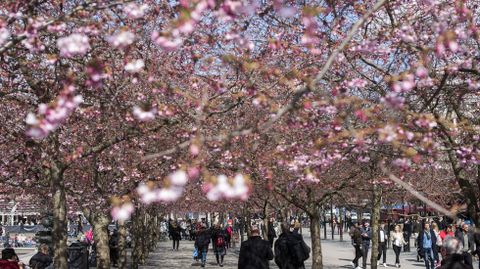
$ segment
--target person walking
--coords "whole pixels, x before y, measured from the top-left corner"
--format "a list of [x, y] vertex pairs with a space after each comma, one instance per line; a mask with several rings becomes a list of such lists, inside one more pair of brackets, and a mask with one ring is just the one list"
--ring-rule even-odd
[[366, 269], [368, 253], [370, 245], [370, 241], [372, 236], [370, 225], [371, 224], [367, 221], [365, 221], [362, 230], [361, 228], [362, 246], [362, 268]]
[[417, 246], [419, 246], [420, 250], [420, 252], [424, 254], [424, 258], [426, 269], [434, 269], [435, 267], [435, 263], [436, 261], [434, 257], [438, 256], [439, 255], [434, 253], [436, 253], [436, 236], [434, 232], [430, 229], [430, 224], [427, 222], [425, 222], [423, 231], [419, 233], [419, 235], [417, 239]]
[[[281, 226], [281, 230], [282, 232], [278, 238], [275, 242], [275, 262], [280, 269], [303, 269], [306, 267], [304, 265], [305, 257], [307, 257], [310, 250], [306, 245], [301, 235], [297, 235], [290, 232], [288, 223], [283, 223]], [[304, 258], [299, 258], [299, 253], [300, 254]]]
[[53, 263], [53, 259], [52, 258], [49, 254], [49, 249], [48, 245], [44, 244], [40, 244], [39, 251], [31, 258], [29, 262], [29, 266], [34, 269], [44, 269], [48, 267]]
[[401, 225], [396, 225], [392, 234], [393, 249], [396, 257], [395, 260], [395, 265], [398, 269], [400, 266], [400, 261], [399, 257], [401, 252], [402, 246], [403, 246], [407, 243], [406, 242], [404, 238], [402, 230], [400, 226]]
[[387, 267], [386, 259], [387, 245], [388, 239], [388, 235], [386, 231], [385, 230], [385, 223], [382, 222], [380, 225], [378, 232], [378, 255], [377, 257], [378, 265], [382, 264], [380, 262], [381, 257], [383, 256], [383, 266], [386, 267]]
[[273, 253], [268, 241], [263, 240], [260, 236], [259, 228], [252, 227], [251, 232], [251, 237], [247, 240], [241, 243], [238, 265], [238, 269], [269, 269], [269, 260], [273, 260]]
[[225, 231], [227, 235], [227, 249], [232, 247], [232, 239], [234, 239], [233, 234], [233, 228], [231, 224], [227, 224], [227, 226], [225, 230]]
[[205, 267], [208, 249], [209, 243], [210, 245], [211, 236], [210, 232], [206, 229], [206, 225], [202, 224], [198, 227], [197, 231], [198, 230], [195, 241], [195, 246], [199, 256], [200, 254], [201, 262], [201, 267]]
[[442, 260], [441, 265], [438, 269], [473, 269], [473, 267], [464, 263], [464, 257], [462, 254], [462, 246], [460, 240], [454, 237], [448, 237], [444, 242], [443, 246], [445, 250], [446, 256], [445, 254], [445, 259]]
[[404, 252], [410, 252], [410, 239], [412, 235], [412, 230], [413, 230], [412, 226], [412, 222], [410, 218], [407, 218], [405, 222], [404, 221], [403, 229], [405, 241], [407, 242], [404, 246]]
[[461, 227], [456, 231], [455, 236], [460, 242], [462, 246], [462, 252], [464, 256], [465, 262], [465, 264], [473, 266], [472, 254], [474, 253], [475, 245], [474, 240], [474, 236], [473, 231], [469, 229], [469, 225], [464, 223], [462, 223]]
[[358, 262], [359, 258], [362, 257], [362, 238], [360, 228], [357, 223], [353, 224], [350, 229], [350, 234], [352, 241], [352, 245], [354, 246], [355, 252], [355, 257], [352, 261], [351, 264], [353, 268], [360, 268]]
[[217, 223], [214, 228], [212, 234], [213, 247], [216, 258], [217, 264], [221, 267], [223, 267], [224, 256], [226, 255], [227, 237], [226, 231], [222, 229], [220, 224], [218, 223]]
[[271, 249], [273, 246], [274, 239], [277, 237], [273, 223], [273, 218], [269, 218], [271, 219], [268, 222], [268, 230], [267, 232], [268, 236], [268, 240], [270, 244]]
[[170, 236], [172, 240], [173, 245], [172, 246], [172, 250], [177, 251], [178, 251], [179, 247], [179, 242], [181, 239], [181, 228], [178, 224], [177, 222], [173, 222], [170, 229]]
[[119, 235], [117, 231], [115, 230], [111, 232], [110, 231], [109, 244], [110, 255], [110, 259], [112, 266], [113, 267], [117, 267], [117, 265], [119, 257]]
[[432, 225], [432, 229], [435, 235], [436, 239], [436, 245], [433, 247], [436, 248], [436, 254], [435, 259], [437, 262], [437, 268], [439, 265], [439, 261], [440, 261], [439, 257], [439, 253], [441, 253], [443, 240], [442, 239], [440, 235], [440, 231], [437, 222], [433, 222]]
[[474, 240], [476, 247], [476, 253], [477, 257], [479, 260], [479, 264], [478, 268], [480, 269], [480, 231], [477, 230], [474, 234]]

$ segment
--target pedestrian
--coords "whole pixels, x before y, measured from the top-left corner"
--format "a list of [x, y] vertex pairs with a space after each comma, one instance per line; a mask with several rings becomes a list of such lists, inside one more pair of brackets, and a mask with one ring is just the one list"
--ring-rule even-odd
[[453, 231], [453, 225], [451, 224], [447, 226], [446, 225], [446, 229], [441, 231], [440, 232], [440, 237], [442, 240], [443, 241], [445, 240], [447, 236], [451, 236], [454, 237], [455, 235]]
[[480, 232], [477, 227], [476, 233], [475, 231], [474, 236], [474, 240], [476, 247], [476, 254], [479, 261], [479, 265], [478, 268], [480, 269]]
[[441, 265], [438, 269], [473, 269], [473, 267], [464, 263], [464, 257], [462, 253], [462, 246], [460, 240], [454, 237], [447, 237], [443, 244], [446, 254], [445, 259], [442, 260]]
[[110, 231], [109, 245], [110, 255], [110, 259], [112, 266], [113, 267], [117, 267], [119, 256], [119, 235], [117, 231], [115, 230], [111, 232]]
[[232, 243], [233, 235], [233, 228], [231, 224], [227, 224], [227, 226], [225, 230], [227, 237], [227, 248], [231, 248], [232, 246], [231, 241]]
[[24, 263], [20, 262], [18, 257], [13, 248], [6, 248], [1, 251], [0, 267], [2, 269], [24, 269]]
[[364, 221], [363, 228], [361, 229], [362, 245], [362, 268], [366, 269], [368, 253], [370, 245], [371, 236], [372, 236], [370, 225], [371, 224], [367, 221]]
[[377, 257], [378, 265], [380, 265], [380, 259], [383, 255], [383, 266], [386, 267], [387, 267], [386, 260], [387, 244], [388, 240], [388, 235], [386, 231], [385, 230], [385, 224], [383, 221], [380, 225], [378, 232], [378, 255]]
[[[443, 241], [440, 235], [440, 231], [437, 222], [433, 222], [432, 225], [432, 230], [434, 231], [436, 239], [436, 245], [434, 246], [436, 249], [437, 256], [435, 258], [437, 262], [438, 263], [440, 259], [439, 260], [438, 254], [442, 252], [442, 247]], [[438, 264], [437, 265], [438, 268]]]
[[419, 233], [419, 235], [417, 239], [417, 245], [420, 249], [420, 253], [423, 253], [426, 269], [434, 269], [435, 267], [435, 262], [438, 261], [434, 258], [439, 255], [437, 254], [436, 253], [436, 236], [434, 232], [430, 228], [430, 224], [426, 221], [424, 225], [424, 227], [423, 231]]
[[178, 252], [179, 246], [179, 242], [181, 239], [181, 228], [178, 224], [177, 222], [173, 222], [170, 229], [170, 236], [172, 240], [173, 244], [172, 246], [172, 250], [177, 250]]
[[[418, 236], [422, 230], [422, 223], [417, 219], [419, 218], [415, 218], [414, 222], [412, 224], [413, 237], [416, 238], [418, 238]], [[417, 241], [415, 239], [415, 247], [419, 247], [417, 245]]]
[[201, 267], [205, 267], [208, 249], [209, 243], [210, 245], [211, 236], [210, 232], [207, 230], [205, 224], [200, 224], [197, 230], [198, 230], [196, 237], [195, 244], [195, 246], [197, 249], [198, 254], [201, 255]]
[[474, 235], [472, 230], [470, 229], [468, 224], [462, 223], [461, 228], [456, 231], [455, 236], [461, 243], [462, 248], [462, 252], [464, 256], [465, 262], [465, 264], [473, 266], [472, 254], [474, 253], [475, 244], [474, 241]]
[[274, 238], [276, 238], [277, 237], [273, 223], [275, 219], [271, 218], [270, 219], [268, 222], [268, 229], [267, 233], [268, 235], [268, 239], [271, 249], [273, 246]]
[[214, 228], [212, 233], [212, 237], [213, 247], [216, 258], [217, 264], [221, 267], [223, 267], [224, 256], [226, 255], [226, 239], [227, 235], [219, 223], [217, 223]]
[[305, 269], [304, 262], [309, 255], [310, 250], [303, 240], [302, 235], [296, 235], [289, 231], [289, 226], [286, 222], [281, 225], [281, 230], [282, 232], [278, 238], [275, 243], [275, 262], [280, 269]]
[[273, 260], [273, 253], [268, 241], [263, 240], [260, 236], [260, 233], [258, 227], [252, 227], [251, 232], [251, 237], [247, 240], [241, 243], [238, 265], [238, 269], [269, 269], [269, 260]]
[[403, 226], [404, 237], [406, 242], [406, 243], [404, 246], [404, 252], [410, 252], [410, 239], [412, 235], [413, 228], [412, 227], [412, 222], [410, 218], [407, 218]]
[[48, 245], [44, 244], [40, 244], [39, 251], [31, 258], [29, 262], [29, 266], [34, 269], [43, 269], [48, 268], [52, 265], [53, 261], [52, 257], [49, 254], [49, 249]]
[[396, 257], [395, 260], [395, 265], [398, 269], [400, 266], [400, 261], [399, 257], [401, 252], [402, 246], [403, 246], [407, 243], [406, 242], [404, 238], [402, 230], [400, 226], [401, 225], [396, 225], [392, 234], [393, 249]]
[[353, 224], [350, 229], [350, 234], [352, 241], [352, 245], [354, 246], [355, 252], [355, 257], [352, 261], [351, 264], [353, 268], [362, 268], [358, 266], [358, 261], [362, 255], [362, 238], [360, 228], [357, 223]]

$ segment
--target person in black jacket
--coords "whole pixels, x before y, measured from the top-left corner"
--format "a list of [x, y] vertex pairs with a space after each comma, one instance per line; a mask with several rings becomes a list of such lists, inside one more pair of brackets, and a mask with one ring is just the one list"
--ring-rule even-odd
[[50, 265], [52, 264], [53, 260], [48, 254], [49, 254], [49, 247], [45, 244], [41, 244], [39, 248], [39, 252], [38, 252], [31, 258], [29, 262], [29, 266], [33, 269], [44, 269]]
[[226, 255], [227, 240], [227, 236], [226, 231], [222, 229], [220, 224], [216, 224], [215, 227], [212, 232], [212, 239], [213, 247], [216, 258], [217, 264], [221, 267], [223, 267], [224, 256]]
[[372, 232], [370, 227], [370, 223], [367, 221], [365, 221], [362, 230], [361, 228], [362, 246], [362, 268], [366, 269], [368, 253], [370, 245], [370, 241], [372, 236]]
[[170, 231], [170, 236], [172, 240], [173, 244], [172, 246], [172, 250], [174, 250], [178, 251], [179, 247], [179, 242], [181, 239], [181, 228], [178, 224], [177, 222], [173, 222], [170, 228], [169, 233]]
[[196, 249], [197, 247], [198, 253], [201, 257], [201, 267], [205, 267], [206, 260], [208, 249], [208, 247], [210, 243], [211, 235], [209, 231], [206, 228], [204, 224], [203, 224], [199, 226], [198, 232], [196, 236], [195, 243], [195, 244]]
[[355, 257], [351, 263], [351, 264], [354, 268], [358, 268], [358, 261], [362, 255], [362, 238], [360, 228], [357, 223], [356, 223], [351, 226], [350, 233], [350, 235], [352, 239], [352, 245], [354, 246], [355, 252]]
[[110, 233], [109, 243], [110, 257], [111, 263], [113, 267], [117, 267], [117, 265], [119, 258], [119, 235], [117, 230], [114, 230], [114, 231]]
[[273, 218], [271, 218], [268, 222], [268, 240], [270, 244], [270, 247], [273, 247], [274, 238], [276, 238], [277, 237], [274, 226], [273, 225]]
[[476, 250], [475, 252], [479, 260], [479, 269], [480, 267], [480, 231], [478, 231], [478, 228], [477, 230], [474, 234], [474, 242], [476, 246]]
[[380, 227], [378, 230], [378, 252], [377, 261], [380, 261], [380, 259], [383, 255], [383, 263], [384, 267], [387, 267], [386, 260], [387, 244], [389, 235], [388, 234], [385, 230], [384, 227], [385, 227], [385, 223], [381, 222]]
[[[308, 248], [304, 250], [302, 247], [305, 243], [301, 235], [299, 234], [295, 234], [289, 231], [289, 225], [285, 223], [281, 225], [282, 233], [278, 238], [275, 243], [275, 262], [280, 269], [305, 269], [304, 261], [298, 260], [294, 252], [300, 251], [302, 252], [307, 250], [310, 252]], [[306, 257], [303, 252], [302, 256]]]
[[461, 243], [457, 238], [453, 237], [447, 237], [443, 243], [444, 251], [445, 249], [446, 254], [445, 258], [442, 260], [440, 269], [473, 269], [472, 266], [464, 263], [464, 256], [460, 253], [462, 253], [462, 247]]
[[273, 253], [268, 241], [264, 240], [260, 237], [259, 228], [252, 228], [251, 232], [251, 236], [248, 240], [244, 241], [241, 245], [239, 258], [238, 265], [238, 269], [269, 269], [269, 260], [273, 260]]
[[466, 265], [467, 264], [473, 266], [473, 262], [472, 255], [475, 252], [474, 233], [472, 229], [470, 229], [468, 224], [462, 223], [459, 230], [458, 228], [455, 233], [455, 237], [461, 242], [462, 248], [462, 252], [464, 256]]

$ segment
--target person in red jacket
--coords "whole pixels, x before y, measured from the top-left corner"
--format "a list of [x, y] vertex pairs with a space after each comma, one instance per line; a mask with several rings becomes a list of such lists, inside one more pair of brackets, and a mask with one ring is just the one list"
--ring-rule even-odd
[[2, 257], [0, 261], [0, 269], [23, 269], [24, 267], [23, 263], [19, 262], [19, 261], [18, 257], [13, 248], [7, 248], [3, 250], [2, 251]]
[[454, 233], [453, 230], [452, 225], [448, 225], [446, 229], [447, 230], [442, 230], [439, 235], [441, 238], [443, 242], [447, 236], [451, 236], [454, 237]]

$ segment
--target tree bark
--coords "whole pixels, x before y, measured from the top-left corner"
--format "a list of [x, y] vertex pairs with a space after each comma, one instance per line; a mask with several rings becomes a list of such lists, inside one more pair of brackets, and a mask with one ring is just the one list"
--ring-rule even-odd
[[119, 259], [118, 263], [119, 269], [125, 269], [126, 267], [126, 261], [127, 257], [126, 248], [126, 242], [127, 230], [124, 224], [123, 223], [119, 223]]
[[311, 221], [310, 228], [312, 244], [312, 269], [322, 269], [323, 267], [322, 253], [321, 244], [321, 220], [320, 215], [318, 211], [320, 210], [316, 209], [314, 214], [309, 215]]
[[373, 204], [371, 220], [372, 222], [372, 243], [371, 268], [373, 269], [377, 269], [377, 263], [379, 240], [378, 236], [379, 224], [380, 213], [381, 201], [381, 189], [379, 185], [374, 183], [373, 190]]
[[95, 212], [90, 220], [92, 225], [93, 229], [94, 240], [96, 244], [96, 248], [97, 268], [101, 269], [105, 269], [110, 268], [110, 255], [109, 242], [108, 227], [110, 220], [107, 215], [100, 212]]
[[[268, 214], [268, 200], [266, 200], [265, 201], [263, 209], [263, 229], [262, 229], [264, 240], [269, 240], [268, 235], [268, 219], [269, 221]], [[266, 198], [268, 199], [268, 197]]]
[[57, 163], [52, 162], [49, 170], [48, 171], [48, 175], [50, 179], [51, 186], [54, 191], [53, 200], [53, 220], [54, 222], [52, 235], [53, 239], [54, 265], [56, 269], [67, 269], [68, 265], [67, 258], [68, 254], [67, 249], [67, 227], [66, 204], [66, 199], [65, 186], [63, 180], [63, 172]]

